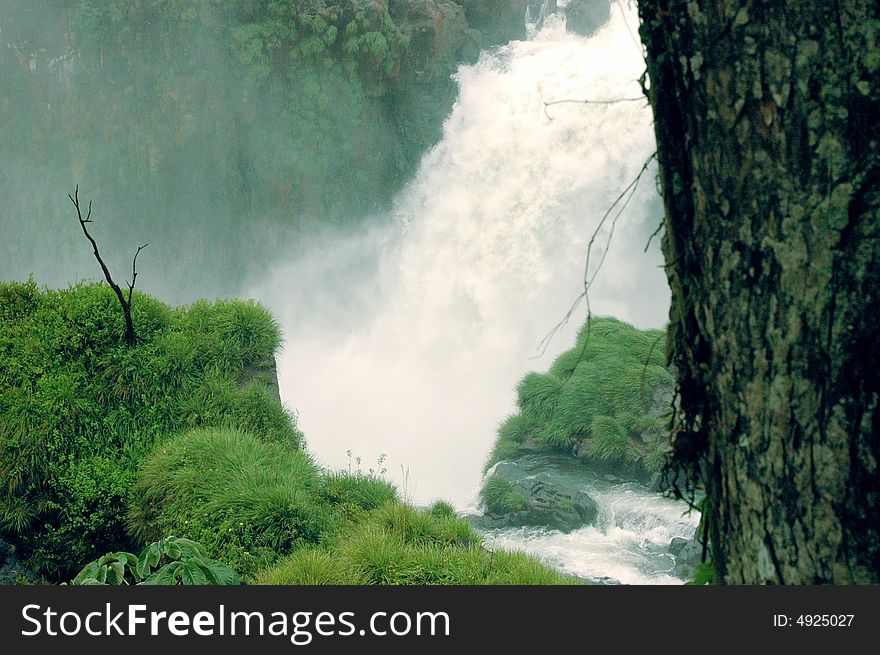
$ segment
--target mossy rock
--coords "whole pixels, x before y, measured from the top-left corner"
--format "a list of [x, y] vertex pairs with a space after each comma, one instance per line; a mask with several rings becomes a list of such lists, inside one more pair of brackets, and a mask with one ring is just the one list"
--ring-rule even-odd
[[598, 511], [597, 503], [584, 491], [584, 469], [576, 463], [562, 457], [535, 454], [497, 463], [484, 483], [481, 492], [481, 500], [485, 509], [485, 517], [476, 520], [478, 527], [491, 528], [511, 526], [545, 526], [567, 532], [596, 522]]

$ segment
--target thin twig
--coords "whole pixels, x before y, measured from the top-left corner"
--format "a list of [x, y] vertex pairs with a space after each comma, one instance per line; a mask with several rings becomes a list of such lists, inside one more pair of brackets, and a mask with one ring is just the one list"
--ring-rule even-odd
[[652, 241], [662, 230], [664, 226], [664, 222], [662, 220], [659, 225], [655, 231], [651, 234], [643, 252], [647, 253]]
[[131, 303], [132, 293], [135, 286], [136, 278], [137, 277], [136, 264], [137, 258], [140, 252], [149, 245], [148, 243], [138, 247], [136, 252], [133, 258], [132, 267], [132, 279], [128, 286], [129, 291], [128, 294], [128, 300], [129, 306]]
[[548, 107], [553, 105], [573, 103], [578, 104], [609, 105], [625, 102], [645, 101], [645, 96], [635, 98], [624, 98], [599, 100], [579, 99], [567, 99], [545, 102], [544, 103], [544, 112], [549, 120], [553, 120], [547, 111]]
[[[563, 317], [540, 342], [538, 346], [539, 354], [531, 358], [538, 358], [544, 355], [552, 339], [561, 328], [565, 326], [581, 303], [585, 301], [587, 308], [587, 337], [589, 337], [589, 323], [592, 315], [590, 304], [589, 291], [598, 274], [606, 258], [617, 221], [625, 210], [635, 193], [641, 178], [651, 163], [657, 155], [656, 151], [647, 158], [637, 175], [617, 197], [608, 208], [594, 230], [588, 243], [584, 269], [584, 282], [583, 289], [573, 302], [569, 309]], [[619, 204], [619, 209], [612, 220], [611, 228], [602, 257], [592, 276], [590, 276], [589, 271], [593, 245], [606, 221]], [[581, 355], [585, 352], [587, 340], [585, 340]]]

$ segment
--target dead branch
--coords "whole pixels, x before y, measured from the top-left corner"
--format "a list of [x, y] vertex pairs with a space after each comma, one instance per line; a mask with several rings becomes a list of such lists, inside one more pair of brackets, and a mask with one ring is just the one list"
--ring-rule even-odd
[[[603, 265], [612, 240], [616, 223], [633, 197], [643, 175], [657, 155], [656, 151], [647, 158], [637, 175], [617, 197], [608, 208], [594, 230], [589, 241], [586, 254], [584, 272], [583, 289], [564, 316], [541, 341], [538, 346], [539, 353], [535, 358], [543, 356], [552, 339], [560, 329], [566, 325], [582, 302], [586, 302], [587, 312], [587, 334], [578, 361], [578, 363], [585, 353], [589, 337], [591, 314], [589, 291]], [[602, 228], [616, 207], [618, 209], [611, 222], [611, 226], [601, 258], [592, 276], [589, 272], [593, 245]]]
[[126, 325], [125, 340], [127, 345], [132, 346], [136, 344], [137, 340], [131, 313], [132, 297], [137, 275], [136, 266], [137, 256], [148, 244], [138, 247], [132, 262], [132, 279], [128, 285], [128, 293], [127, 300], [118, 284], [114, 282], [108, 268], [100, 254], [97, 243], [88, 231], [86, 224], [92, 222], [91, 218], [92, 204], [90, 200], [86, 216], [83, 218], [78, 196], [78, 184], [73, 195], [68, 194], [68, 197], [76, 209], [78, 218], [82, 231], [92, 246], [94, 255], [100, 266], [106, 280], [114, 292], [123, 310]]
[[572, 103], [576, 104], [595, 105], [611, 105], [624, 102], [646, 101], [646, 97], [640, 97], [636, 98], [624, 98], [601, 100], [577, 99], [567, 99], [545, 102], [544, 103], [544, 112], [548, 119], [549, 120], [553, 120], [547, 110], [549, 106]]

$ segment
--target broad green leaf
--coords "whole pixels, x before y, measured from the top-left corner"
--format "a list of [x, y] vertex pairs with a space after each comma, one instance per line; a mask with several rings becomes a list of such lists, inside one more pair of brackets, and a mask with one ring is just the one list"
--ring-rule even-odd
[[209, 583], [205, 574], [199, 566], [196, 560], [191, 560], [182, 565], [181, 570], [181, 581], [183, 585], [205, 585]]
[[93, 561], [86, 565], [74, 579], [71, 584], [76, 585], [85, 584], [84, 580], [91, 578], [93, 579], [97, 571], [98, 567], [97, 561]]
[[114, 575], [115, 575], [115, 579], [109, 581], [110, 583], [117, 584], [123, 584], [125, 576], [125, 567], [123, 563], [119, 561], [111, 563], [110, 567]]
[[144, 580], [141, 584], [146, 585], [176, 585], [175, 578], [181, 566], [181, 562], [173, 562], [162, 567]]
[[180, 548], [185, 557], [199, 557], [203, 558], [207, 556], [206, 549], [200, 544], [187, 538], [176, 538], [176, 543]]
[[176, 540], [172, 541], [166, 541], [165, 548], [165, 553], [169, 558], [173, 560], [177, 560], [181, 559], [182, 553], [181, 547], [177, 544]]
[[224, 585], [239, 585], [241, 581], [239, 576], [235, 571], [215, 560], [206, 559], [204, 560], [199, 560], [199, 564], [208, 577], [209, 581], [213, 584]]

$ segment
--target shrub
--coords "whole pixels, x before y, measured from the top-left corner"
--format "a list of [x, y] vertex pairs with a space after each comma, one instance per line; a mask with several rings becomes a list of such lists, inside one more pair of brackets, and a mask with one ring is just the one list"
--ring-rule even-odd
[[224, 425], [258, 432], [270, 440], [298, 448], [303, 437], [275, 397], [261, 385], [248, 382], [248, 376], [271, 360], [280, 342], [278, 326], [266, 310], [251, 302], [225, 301], [175, 309], [136, 291], [132, 308], [140, 342], [132, 348], [124, 345], [124, 322], [113, 292], [106, 284], [79, 284], [63, 290], [40, 290], [33, 281], [0, 285], [0, 438], [0, 536], [12, 542], [26, 565], [58, 580], [71, 576], [73, 564], [132, 544], [121, 530], [121, 509], [128, 500], [128, 485], [142, 456], [167, 436], [193, 427]]
[[86, 565], [74, 579], [71, 585], [122, 585], [126, 584], [157, 585], [235, 585], [240, 583], [240, 578], [234, 571], [207, 556], [207, 551], [202, 545], [187, 539], [170, 536], [147, 546], [139, 557], [127, 552], [111, 552]]
[[169, 533], [180, 534], [205, 544], [218, 559], [245, 574], [302, 544], [316, 544], [330, 525], [331, 517], [328, 508], [319, 502], [317, 467], [304, 452], [290, 445], [266, 442], [248, 433], [232, 429], [196, 429], [158, 445], [143, 461], [134, 484], [128, 519], [132, 534], [144, 542]]
[[[495, 444], [486, 465], [487, 470], [497, 461], [514, 457], [527, 437], [531, 437], [549, 451], [575, 451], [591, 460], [607, 464], [622, 464], [654, 470], [661, 458], [651, 450], [623, 437], [656, 436], [664, 434], [662, 421], [655, 416], [657, 391], [672, 389], [672, 376], [664, 367], [662, 342], [664, 334], [662, 330], [642, 331], [614, 318], [593, 317], [579, 332], [575, 346], [558, 357], [546, 373], [528, 373], [517, 386], [518, 411], [501, 423]], [[643, 453], [651, 459], [640, 464]]]

